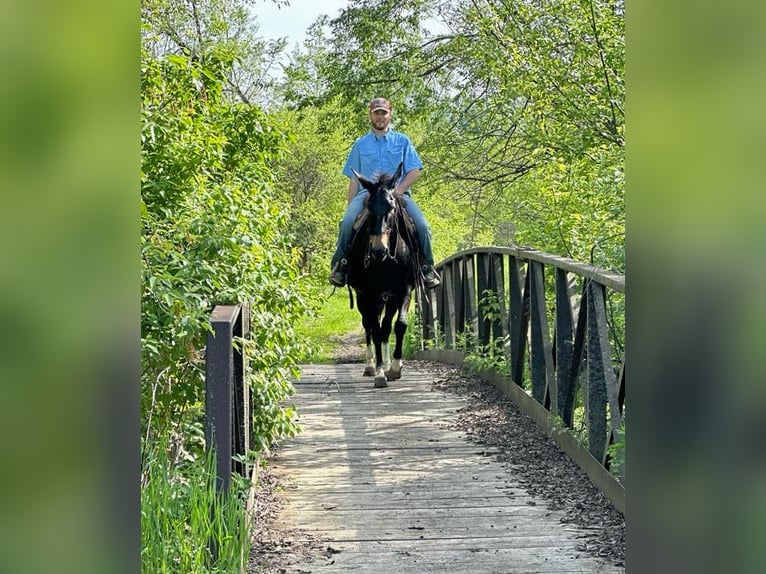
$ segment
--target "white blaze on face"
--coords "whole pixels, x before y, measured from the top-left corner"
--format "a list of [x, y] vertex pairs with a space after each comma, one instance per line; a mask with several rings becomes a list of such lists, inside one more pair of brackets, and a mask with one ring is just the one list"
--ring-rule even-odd
[[372, 249], [376, 251], [388, 251], [389, 247], [389, 232], [387, 231], [379, 235], [370, 236], [370, 241]]

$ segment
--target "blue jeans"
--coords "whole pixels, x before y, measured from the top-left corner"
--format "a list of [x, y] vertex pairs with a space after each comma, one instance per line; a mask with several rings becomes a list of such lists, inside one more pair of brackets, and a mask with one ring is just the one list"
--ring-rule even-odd
[[[353, 224], [357, 217], [364, 209], [365, 200], [369, 194], [366, 190], [361, 190], [350, 202], [340, 223], [340, 231], [335, 252], [331, 261], [331, 268], [335, 267], [336, 263], [346, 256], [353, 236]], [[420, 246], [425, 258], [424, 263], [430, 265], [434, 264], [431, 242], [431, 235], [430, 228], [423, 213], [409, 195], [405, 193], [406, 209], [415, 225]]]

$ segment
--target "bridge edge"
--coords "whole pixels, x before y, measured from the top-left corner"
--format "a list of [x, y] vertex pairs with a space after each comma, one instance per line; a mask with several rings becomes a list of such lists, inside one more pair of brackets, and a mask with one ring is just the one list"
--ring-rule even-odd
[[[490, 382], [515, 402], [523, 412], [532, 418], [545, 433], [549, 437], [583, 470], [593, 483], [624, 516], [626, 513], [626, 491], [624, 486], [579, 443], [572, 433], [555, 425], [553, 416], [541, 405], [508, 378], [502, 376], [494, 371], [481, 371], [480, 376]], [[452, 350], [424, 350], [415, 353], [415, 360], [429, 360], [461, 365], [464, 358], [463, 352]]]

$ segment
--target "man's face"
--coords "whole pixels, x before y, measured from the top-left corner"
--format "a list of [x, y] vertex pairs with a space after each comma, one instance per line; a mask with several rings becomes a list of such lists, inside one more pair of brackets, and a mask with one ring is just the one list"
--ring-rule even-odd
[[371, 122], [373, 126], [376, 130], [385, 131], [389, 125], [391, 119], [391, 115], [390, 111], [383, 109], [378, 109], [370, 113]]

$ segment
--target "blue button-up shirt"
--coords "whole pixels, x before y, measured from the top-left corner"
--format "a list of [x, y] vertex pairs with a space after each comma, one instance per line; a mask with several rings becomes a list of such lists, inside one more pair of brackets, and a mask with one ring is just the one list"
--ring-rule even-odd
[[[379, 137], [372, 131], [357, 139], [353, 145], [342, 172], [346, 177], [353, 178], [352, 168], [364, 176], [373, 180], [382, 173], [394, 174], [399, 164], [404, 163], [402, 176], [398, 184], [405, 178], [406, 174], [414, 169], [422, 169], [423, 165], [412, 143], [407, 136], [390, 128], [387, 133]], [[409, 194], [409, 188], [404, 192]]]

